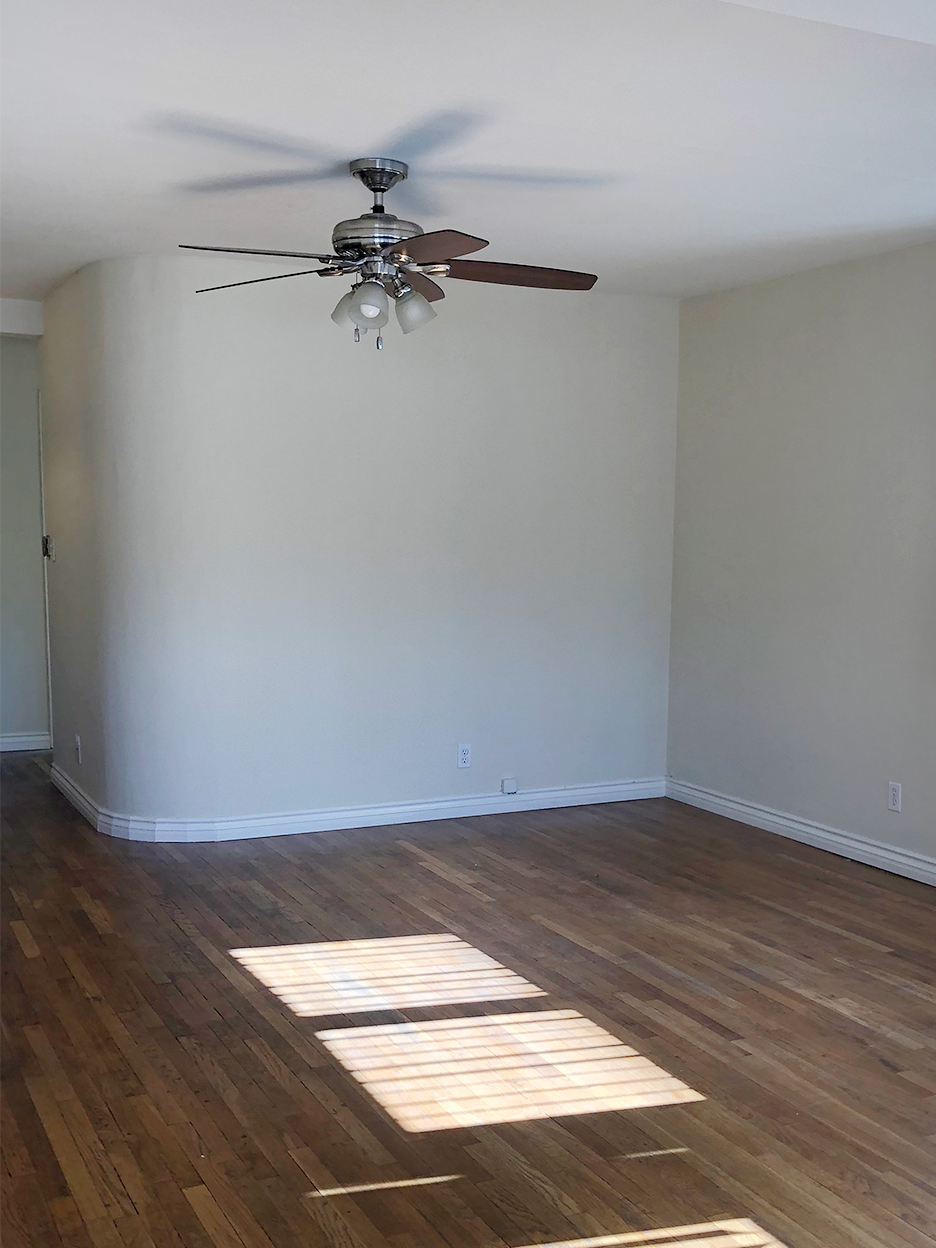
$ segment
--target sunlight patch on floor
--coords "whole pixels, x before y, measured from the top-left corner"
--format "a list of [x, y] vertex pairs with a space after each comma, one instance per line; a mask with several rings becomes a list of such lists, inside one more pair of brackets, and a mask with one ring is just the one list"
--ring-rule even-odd
[[234, 949], [229, 953], [297, 1015], [306, 1017], [545, 996], [545, 992], [454, 935], [440, 934]]
[[649, 1107], [701, 1100], [703, 1096], [574, 1010], [559, 1010], [329, 1030], [317, 1033], [317, 1038], [364, 1086], [370, 1094], [405, 1130], [417, 1132], [578, 1114]]
[[306, 1194], [311, 1198], [317, 1198], [386, 1190], [406, 1187], [421, 1186], [453, 1181], [464, 1177], [458, 1173], [449, 1175], [433, 1176], [399, 1180], [359, 1184], [312, 1191]]
[[643, 1159], [685, 1153], [690, 1151], [688, 1147], [673, 1147], [671, 1148], [641, 1151], [624, 1154], [619, 1158], [622, 1160]]
[[748, 1219], [730, 1219], [686, 1226], [666, 1228], [651, 1231], [619, 1233], [571, 1240], [553, 1241], [549, 1243], [524, 1245], [523, 1248], [614, 1248], [625, 1245], [635, 1248], [786, 1248], [783, 1244]]

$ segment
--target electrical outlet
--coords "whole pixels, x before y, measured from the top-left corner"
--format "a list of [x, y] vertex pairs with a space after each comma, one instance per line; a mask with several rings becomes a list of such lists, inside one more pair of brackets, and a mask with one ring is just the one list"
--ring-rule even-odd
[[517, 782], [515, 777], [507, 777], [502, 779], [501, 784], [501, 790], [502, 794], [517, 794]]
[[460, 744], [458, 747], [457, 764], [458, 768], [467, 768], [471, 766], [471, 744]]
[[901, 810], [901, 803], [902, 799], [901, 790], [901, 784], [894, 782], [889, 782], [888, 787], [888, 810], [899, 813]]
[[76, 734], [75, 737], [75, 749], [77, 762], [80, 766], [82, 762], [82, 751], [80, 735]]

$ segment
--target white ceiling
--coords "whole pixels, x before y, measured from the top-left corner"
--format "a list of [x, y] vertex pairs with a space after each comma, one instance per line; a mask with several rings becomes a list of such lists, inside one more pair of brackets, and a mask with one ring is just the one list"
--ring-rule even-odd
[[[308, 250], [327, 250], [333, 223], [366, 210], [366, 192], [351, 179], [210, 195], [181, 189], [194, 179], [307, 166], [308, 162], [171, 132], [161, 123], [180, 113], [292, 137], [347, 157], [394, 154], [391, 136], [430, 113], [445, 109], [477, 113], [485, 119], [460, 141], [423, 162], [425, 167], [477, 165], [615, 175], [610, 184], [548, 188], [422, 179], [415, 161], [413, 181], [437, 198], [440, 212], [414, 214], [425, 228], [457, 227], [493, 240], [484, 258], [591, 270], [603, 289], [685, 294], [726, 287], [936, 237], [936, 2], [924, 0], [395, 0], [5, 0], [3, 295], [39, 299], [69, 272], [96, 258], [172, 249], [179, 242]], [[229, 261], [217, 259], [219, 282]]]
[[936, 44], [936, 3], [932, 0], [728, 0], [728, 2], [779, 14], [828, 23], [903, 39], [914, 40]]

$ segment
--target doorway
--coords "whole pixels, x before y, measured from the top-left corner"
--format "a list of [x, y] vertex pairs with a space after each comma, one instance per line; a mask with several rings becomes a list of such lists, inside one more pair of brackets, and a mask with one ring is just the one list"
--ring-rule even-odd
[[39, 340], [34, 337], [0, 334], [0, 750], [43, 750], [51, 748], [51, 738], [45, 561], [43, 555], [43, 512], [41, 450]]

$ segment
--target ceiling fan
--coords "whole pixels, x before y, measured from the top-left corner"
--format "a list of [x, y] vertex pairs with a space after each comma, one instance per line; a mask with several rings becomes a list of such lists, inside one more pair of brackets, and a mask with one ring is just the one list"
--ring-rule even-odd
[[[355, 342], [370, 328], [377, 329], [377, 349], [383, 348], [380, 331], [389, 319], [390, 299], [394, 301], [398, 321], [405, 335], [436, 318], [432, 303], [445, 297], [443, 289], [432, 279], [448, 277], [499, 284], [558, 289], [589, 290], [597, 280], [596, 275], [558, 269], [461, 259], [489, 245], [487, 241], [455, 230], [424, 231], [418, 224], [398, 218], [384, 208], [384, 194], [407, 177], [410, 168], [404, 161], [382, 157], [369, 157], [352, 160], [345, 170], [361, 181], [374, 196], [371, 211], [336, 224], [332, 236], [333, 254], [186, 245], [185, 249], [321, 261], [322, 267], [202, 288], [197, 293], [303, 275], [352, 276], [356, 282], [337, 304], [331, 318], [340, 326], [354, 329]], [[334, 176], [336, 169], [332, 165], [327, 176]]]

